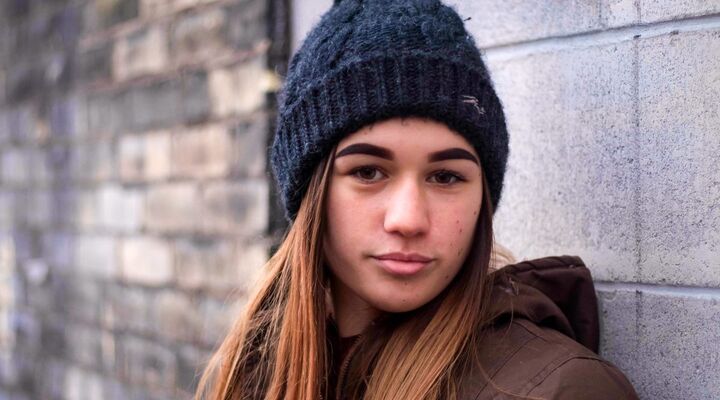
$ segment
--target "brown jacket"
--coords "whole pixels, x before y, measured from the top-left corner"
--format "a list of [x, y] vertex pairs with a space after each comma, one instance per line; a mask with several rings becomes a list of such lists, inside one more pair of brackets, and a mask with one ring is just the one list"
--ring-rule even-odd
[[[579, 257], [561, 256], [530, 260], [507, 266], [492, 274], [494, 278], [491, 306], [494, 324], [483, 335], [479, 361], [459, 384], [459, 400], [536, 398], [560, 400], [565, 399], [606, 399], [621, 400], [638, 398], [632, 386], [620, 370], [597, 354], [599, 341], [599, 324], [597, 302], [590, 272]], [[347, 354], [344, 359], [349, 360], [352, 354]]]

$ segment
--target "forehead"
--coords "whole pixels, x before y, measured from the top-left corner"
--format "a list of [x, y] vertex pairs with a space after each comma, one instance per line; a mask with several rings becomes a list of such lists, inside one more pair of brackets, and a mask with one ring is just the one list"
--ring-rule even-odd
[[349, 135], [339, 142], [338, 147], [340, 149], [351, 144], [363, 142], [389, 148], [396, 152], [406, 151], [411, 152], [429, 152], [451, 147], [456, 147], [466, 149], [476, 155], [475, 150], [465, 138], [442, 123], [428, 118], [412, 117], [401, 118], [397, 117], [368, 125]]

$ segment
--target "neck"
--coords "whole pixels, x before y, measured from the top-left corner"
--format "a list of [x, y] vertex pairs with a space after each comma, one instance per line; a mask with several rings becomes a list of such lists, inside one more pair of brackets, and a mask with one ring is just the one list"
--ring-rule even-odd
[[339, 333], [341, 337], [348, 337], [360, 334], [366, 329], [368, 325], [380, 315], [380, 311], [370, 305], [359, 297], [335, 277], [331, 277], [331, 288], [333, 312], [338, 328]]

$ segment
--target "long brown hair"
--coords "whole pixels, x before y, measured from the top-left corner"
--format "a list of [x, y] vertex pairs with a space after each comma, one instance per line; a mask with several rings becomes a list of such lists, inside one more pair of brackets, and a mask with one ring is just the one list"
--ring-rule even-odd
[[[334, 396], [334, 388], [328, 388], [326, 382], [330, 366], [326, 337], [327, 315], [325, 296], [328, 289], [327, 274], [323, 260], [322, 237], [326, 193], [334, 161], [334, 148], [314, 171], [296, 217], [279, 248], [266, 264], [267, 276], [210, 361], [199, 382], [195, 400], [282, 399], [315, 400]], [[384, 315], [364, 332], [357, 345], [360, 349], [347, 371], [343, 393], [343, 397], [371, 399], [449, 399], [457, 397], [455, 384], [474, 360], [481, 330], [487, 319], [487, 308], [490, 285], [488, 270], [493, 244], [492, 218], [493, 212], [486, 181], [483, 173], [483, 200], [479, 216], [468, 216], [477, 219], [473, 244], [466, 261], [448, 287], [429, 303], [411, 312]]]

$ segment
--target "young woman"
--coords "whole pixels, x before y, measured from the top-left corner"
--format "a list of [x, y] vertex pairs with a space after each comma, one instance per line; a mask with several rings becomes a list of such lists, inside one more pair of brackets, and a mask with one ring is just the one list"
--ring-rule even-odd
[[577, 256], [550, 257], [506, 265], [512, 260], [493, 242], [492, 219], [500, 199], [508, 152], [508, 140], [503, 111], [476, 46], [455, 11], [436, 0], [337, 0], [310, 34], [292, 60], [284, 88], [271, 160], [290, 226], [283, 243], [267, 264], [267, 277], [214, 356], [200, 381], [197, 399], [483, 399], [500, 398], [565, 399], [636, 399], [632, 386], [618, 369], [597, 355], [599, 329], [596, 299], [589, 271]]

